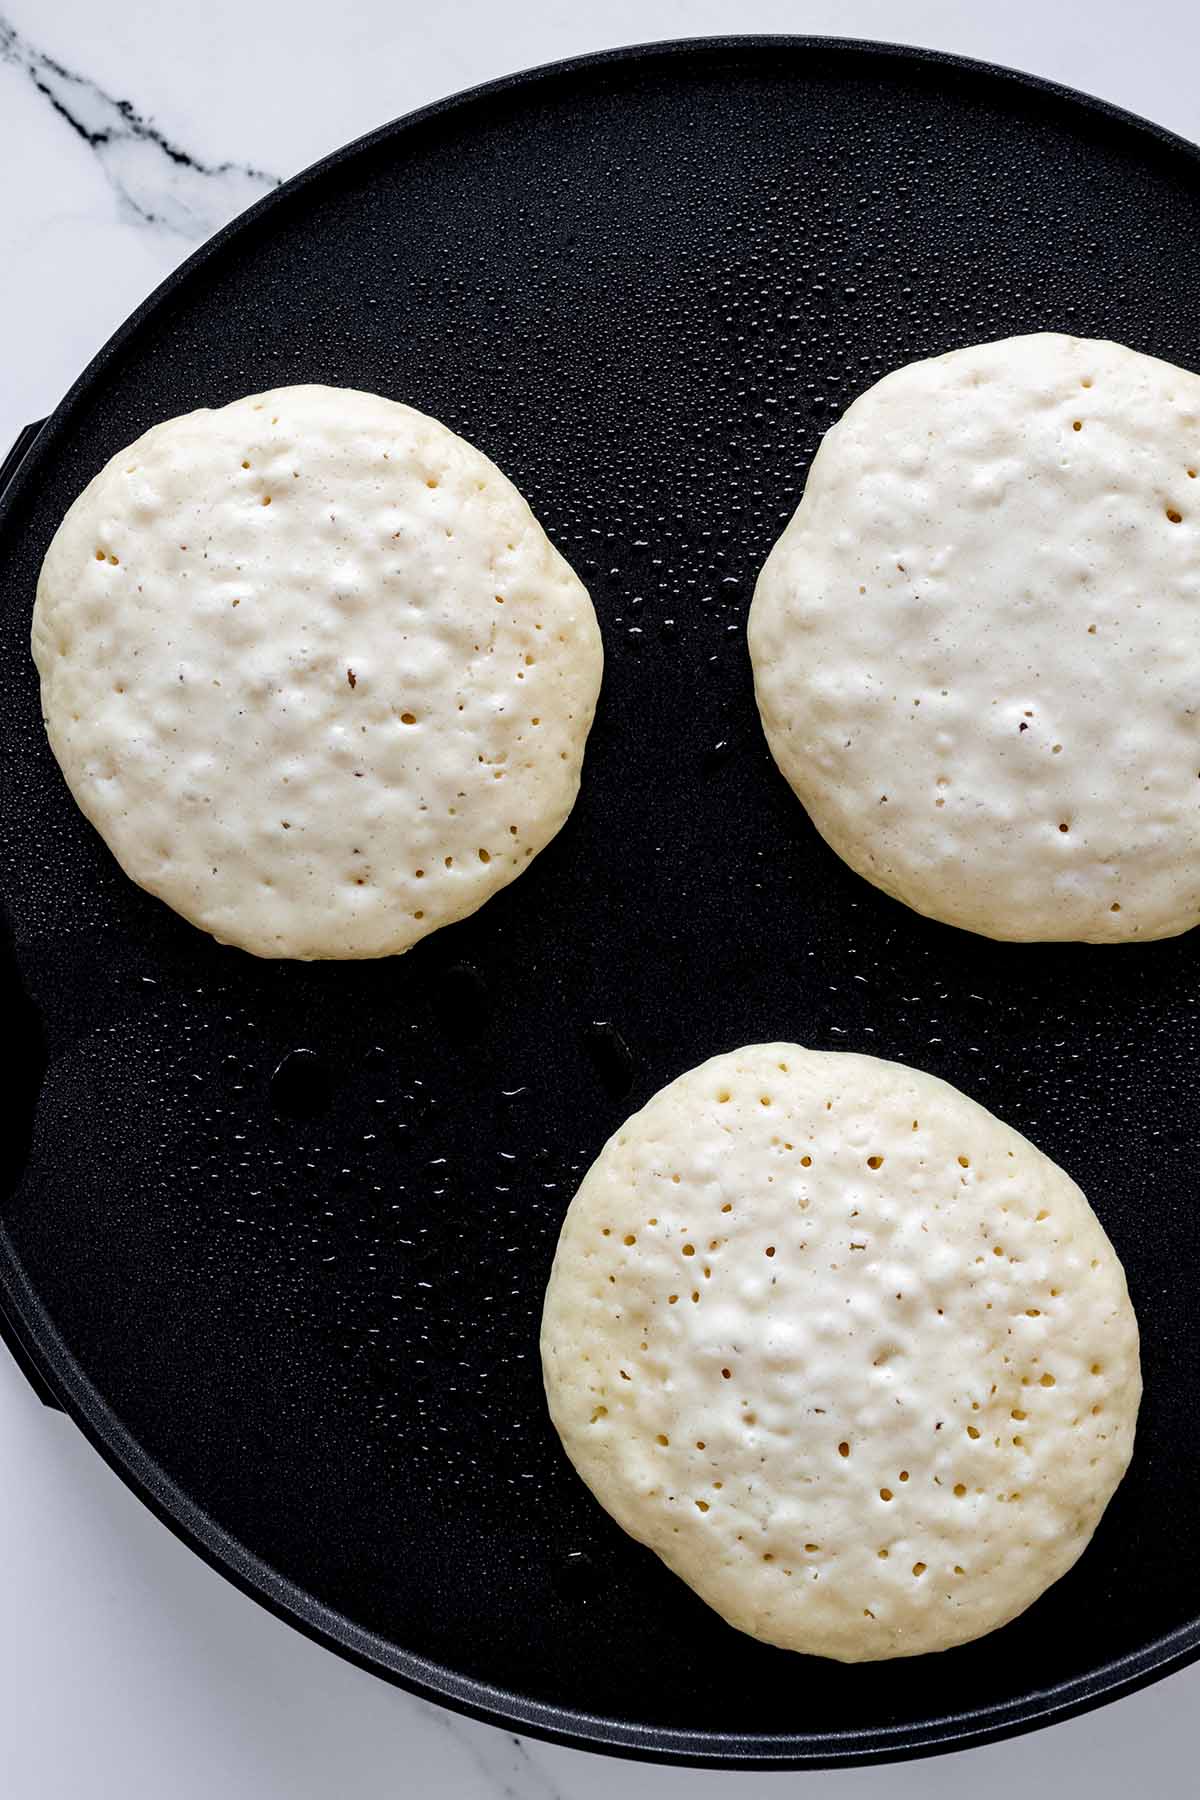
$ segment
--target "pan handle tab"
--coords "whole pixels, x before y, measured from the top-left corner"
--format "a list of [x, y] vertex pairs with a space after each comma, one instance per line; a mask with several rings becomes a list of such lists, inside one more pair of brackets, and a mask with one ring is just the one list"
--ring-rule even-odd
[[0, 1303], [0, 1337], [38, 1398], [46, 1406], [55, 1410], [63, 1410], [49, 1385], [34, 1364], [17, 1332], [12, 1325]]
[[[17, 1365], [43, 1404], [56, 1410], [62, 1410], [52, 1390], [33, 1362], [0, 1304], [0, 1339], [6, 1346]], [[46, 421], [42, 419], [31, 423], [22, 428], [0, 466], [0, 501], [4, 495]]]
[[22, 428], [0, 467], [0, 501], [46, 421], [43, 419], [26, 425]]

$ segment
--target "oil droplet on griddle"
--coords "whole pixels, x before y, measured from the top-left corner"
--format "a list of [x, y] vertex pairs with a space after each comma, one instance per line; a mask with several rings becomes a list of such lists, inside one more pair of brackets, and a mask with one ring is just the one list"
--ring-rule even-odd
[[584, 1037], [596, 1071], [606, 1092], [614, 1099], [622, 1098], [629, 1092], [634, 1076], [634, 1060], [628, 1045], [611, 1021], [599, 1020], [591, 1023], [585, 1030]]
[[558, 1554], [554, 1559], [553, 1570], [555, 1584], [563, 1595], [573, 1603], [582, 1604], [599, 1594], [603, 1585], [602, 1576], [594, 1558], [583, 1550], [573, 1549]]
[[332, 1097], [332, 1082], [325, 1064], [315, 1052], [306, 1048], [297, 1048], [283, 1057], [271, 1077], [271, 1098], [274, 1109], [280, 1116], [296, 1120], [313, 1119], [328, 1110]]
[[465, 962], [452, 965], [444, 971], [435, 1000], [437, 1014], [448, 1036], [456, 1043], [463, 1044], [476, 1041], [485, 1031], [489, 1014], [489, 998], [487, 986], [480, 971], [471, 964]]

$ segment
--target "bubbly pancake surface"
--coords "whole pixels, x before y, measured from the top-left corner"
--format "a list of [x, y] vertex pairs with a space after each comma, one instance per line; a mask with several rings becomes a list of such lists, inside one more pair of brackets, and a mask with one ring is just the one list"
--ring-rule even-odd
[[1039, 333], [959, 350], [894, 371], [854, 402], [820, 445], [799, 507], [763, 566], [749, 617], [749, 641], [761, 718], [775, 760], [827, 841], [861, 875], [922, 913], [997, 939], [1113, 942], [1177, 935], [1200, 919], [1200, 377], [1114, 343]]
[[945, 1082], [894, 1063], [777, 1042], [715, 1057], [666, 1086], [610, 1139], [583, 1181], [563, 1224], [544, 1309], [541, 1346], [549, 1409], [571, 1461], [603, 1506], [734, 1626], [776, 1645], [851, 1662], [942, 1649], [981, 1636], [1027, 1608], [1084, 1550], [1129, 1461], [1141, 1388], [1137, 1327], [1118, 1257], [1079, 1187], [1028, 1141]]
[[393, 400], [349, 390], [301, 385], [165, 421], [111, 460], [69, 510], [45, 557], [32, 628], [49, 740], [76, 800], [133, 879], [219, 939], [267, 957], [370, 957], [401, 952], [434, 929], [469, 914], [522, 871], [562, 826], [573, 804], [601, 677], [601, 641], [590, 598], [511, 483], [484, 455], [436, 421]]

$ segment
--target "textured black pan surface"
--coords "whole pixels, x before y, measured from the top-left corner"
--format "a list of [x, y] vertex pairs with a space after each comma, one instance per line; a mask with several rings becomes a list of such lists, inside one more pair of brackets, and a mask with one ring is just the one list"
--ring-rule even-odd
[[[924, 921], [855, 878], [819, 840], [768, 758], [753, 704], [743, 625], [758, 566], [795, 504], [820, 433], [864, 386], [902, 362], [972, 341], [1045, 327], [1109, 336], [1190, 367], [1200, 366], [1200, 157], [1178, 139], [1066, 92], [951, 59], [834, 43], [748, 40], [616, 54], [504, 82], [385, 129], [291, 184], [193, 258], [113, 341], [57, 412], [19, 472], [0, 521], [0, 872], [25, 1010], [8, 1029], [28, 1070], [49, 1059], [33, 1123], [13, 1087], [0, 1284], [34, 1361], [111, 1462], [200, 1551], [303, 1628], [402, 1683], [521, 1728], [661, 1758], [767, 1763], [907, 1754], [1020, 1728], [1148, 1678], [1200, 1648], [1200, 1535], [1194, 1530], [1200, 1387], [1196, 936], [1130, 949], [1001, 946]], [[566, 1465], [544, 1414], [537, 1356], [539, 1305], [561, 1216], [582, 1171], [625, 1114], [688, 1065], [743, 1042], [776, 1037], [900, 1058], [944, 1076], [1015, 1124], [1080, 1179], [1125, 1261], [1144, 1332], [1146, 1395], [1133, 1467], [1083, 1562], [1025, 1617], [996, 1636], [938, 1658], [852, 1670], [787, 1656], [734, 1634], [604, 1517]], [[477, 916], [382, 964], [270, 965], [214, 944], [129, 883], [74, 807], [44, 742], [27, 638], [38, 566], [59, 517], [102, 461], [158, 419], [268, 386], [310, 380], [359, 386], [414, 402], [468, 435], [508, 471], [593, 591], [608, 651], [605, 685], [577, 810], [555, 845]]]

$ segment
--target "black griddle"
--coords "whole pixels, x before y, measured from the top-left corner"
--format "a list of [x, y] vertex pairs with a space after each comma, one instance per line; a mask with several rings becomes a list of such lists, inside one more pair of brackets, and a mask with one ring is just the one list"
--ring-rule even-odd
[[[0, 1297], [28, 1369], [158, 1515], [219, 1570], [290, 1622], [374, 1672], [465, 1712], [543, 1737], [660, 1760], [751, 1766], [850, 1763], [962, 1746], [1062, 1717], [1144, 1683], [1200, 1654], [1197, 1104], [1197, 936], [1121, 949], [997, 944], [926, 921], [864, 884], [820, 840], [770, 761], [755, 713], [743, 626], [757, 569], [796, 503], [820, 435], [855, 395], [897, 364], [978, 340], [1048, 327], [1111, 337], [1193, 369], [1200, 366], [1200, 154], [1172, 135], [1059, 87], [942, 55], [826, 40], [739, 39], [659, 46], [588, 58], [495, 83], [386, 127], [291, 181], [198, 251], [118, 332], [25, 451], [0, 511], [0, 879], [9, 921], [8, 1106]], [[668, 1079], [713, 1053], [772, 1037], [882, 1054], [943, 1075], [1026, 1133], [1082, 1182], [1125, 1263], [1143, 1328], [1146, 1390], [1133, 1466], [1081, 1563], [1014, 1625], [940, 1657], [850, 1669], [785, 1654], [735, 1634], [605, 1517], [566, 1464], [543, 1407], [536, 1346], [541, 1297], [564, 1207], [608, 1133]], [[129, 883], [73, 805], [44, 740], [27, 634], [40, 559], [65, 508], [107, 457], [161, 418], [279, 384], [311, 380], [369, 388], [425, 408], [480, 445], [514, 479], [593, 592], [607, 647], [605, 683], [577, 809], [553, 846], [477, 915], [379, 964], [272, 965], [216, 944]]]

